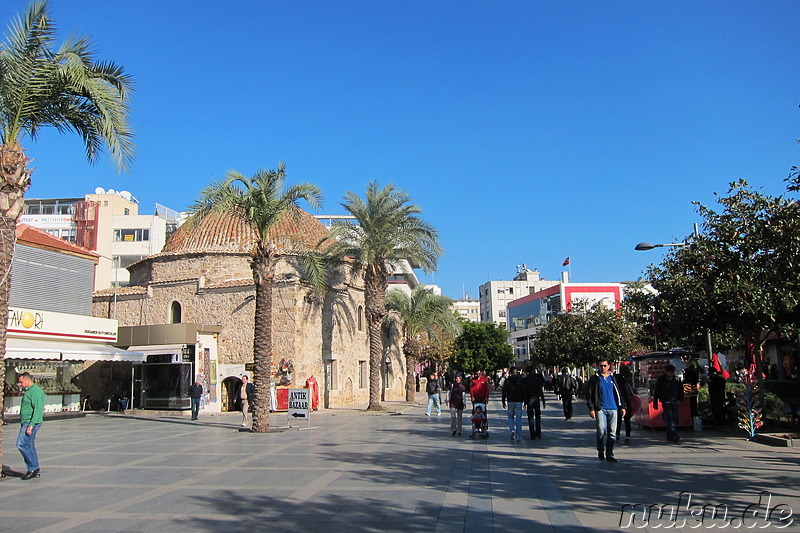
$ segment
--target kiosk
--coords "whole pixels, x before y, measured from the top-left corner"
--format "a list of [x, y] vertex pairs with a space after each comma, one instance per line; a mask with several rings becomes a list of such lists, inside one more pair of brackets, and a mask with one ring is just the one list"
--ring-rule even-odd
[[[672, 364], [676, 369], [676, 375], [681, 376], [691, 360], [696, 359], [697, 355], [692, 352], [673, 350], [664, 352], [652, 352], [632, 357], [634, 382], [635, 388], [641, 392], [642, 399], [641, 406], [636, 415], [636, 420], [639, 426], [653, 428], [662, 428], [666, 426], [662, 416], [663, 410], [660, 404], [657, 410], [653, 405], [653, 396], [657, 378], [663, 374], [667, 365]], [[684, 398], [678, 410], [678, 427], [693, 427], [690, 406], [690, 396], [684, 386]], [[646, 397], [643, 391], [647, 391]]]

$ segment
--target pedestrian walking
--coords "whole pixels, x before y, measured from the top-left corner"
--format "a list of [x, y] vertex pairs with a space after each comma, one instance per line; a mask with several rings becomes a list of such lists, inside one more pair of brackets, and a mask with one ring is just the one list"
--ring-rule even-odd
[[657, 378], [653, 398], [653, 407], [657, 410], [660, 402], [662, 406], [662, 417], [666, 425], [666, 435], [667, 441], [674, 443], [678, 443], [680, 438], [677, 432], [678, 416], [678, 409], [683, 399], [684, 394], [683, 385], [680, 380], [675, 377], [675, 366], [670, 364], [665, 367], [665, 373]]
[[484, 371], [477, 370], [470, 384], [470, 394], [473, 406], [477, 403], [484, 404], [488, 403], [490, 392], [489, 380]]
[[23, 372], [18, 378], [17, 383], [24, 392], [20, 406], [20, 418], [21, 426], [16, 445], [22, 456], [27, 468], [26, 474], [21, 477], [22, 481], [40, 477], [40, 466], [35, 445], [35, 438], [43, 422], [43, 416], [46, 397], [42, 389], [34, 383], [32, 375], [28, 372]]
[[243, 416], [243, 421], [241, 426], [246, 427], [251, 425], [251, 420], [249, 414], [249, 406], [254, 397], [254, 385], [250, 383], [247, 375], [243, 375], [241, 383], [237, 390], [236, 396], [236, 400], [240, 403]]
[[431, 417], [432, 408], [435, 406], [437, 416], [441, 416], [441, 398], [440, 396], [441, 388], [437, 373], [433, 372], [429, 376], [426, 386], [426, 392], [428, 395], [428, 402], [426, 416]]
[[453, 436], [461, 435], [463, 411], [465, 407], [464, 396], [466, 389], [462, 382], [462, 378], [460, 375], [456, 375], [452, 386], [447, 404], [450, 408], [451, 418], [451, 431]]
[[598, 459], [613, 462], [618, 462], [614, 455], [615, 432], [619, 413], [625, 415], [625, 410], [621, 392], [612, 373], [610, 364], [607, 359], [601, 359], [598, 363], [598, 374], [594, 375], [589, 379], [587, 401], [590, 417], [596, 421], [596, 428]]
[[557, 385], [562, 404], [565, 420], [569, 420], [572, 418], [573, 410], [572, 402], [578, 391], [578, 385], [577, 381], [570, 373], [568, 367], [561, 368], [561, 373], [558, 377], [557, 381]]
[[196, 420], [198, 419], [201, 400], [203, 392], [203, 387], [201, 382], [198, 377], [193, 385], [190, 385], [188, 391], [191, 401], [191, 419]]
[[630, 443], [631, 429], [631, 420], [637, 409], [634, 404], [639, 404], [636, 391], [631, 382], [621, 374], [616, 374], [615, 376], [622, 395], [625, 407], [624, 412], [619, 414], [615, 434], [616, 440], [620, 441], [621, 431], [624, 424], [625, 430], [624, 444]]
[[528, 422], [531, 440], [540, 439], [542, 434], [541, 427], [541, 409], [546, 407], [544, 392], [544, 378], [540, 372], [534, 372], [534, 367], [530, 366], [526, 370], [526, 376], [523, 381], [523, 396], [527, 409]]
[[502, 407], [507, 409], [508, 422], [511, 440], [521, 440], [522, 405], [524, 401], [523, 386], [523, 381], [516, 368], [512, 367], [507, 378], [503, 384], [501, 397]]

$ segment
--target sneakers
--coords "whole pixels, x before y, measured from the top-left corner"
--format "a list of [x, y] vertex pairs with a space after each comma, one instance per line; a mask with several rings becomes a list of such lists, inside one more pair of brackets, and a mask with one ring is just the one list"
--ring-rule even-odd
[[627, 444], [631, 443], [630, 442], [630, 438], [629, 437], [625, 437], [624, 439], [624, 443]]
[[441, 416], [442, 414], [443, 413], [439, 412], [438, 411], [437, 416]]
[[515, 440], [516, 436], [515, 432], [513, 430], [510, 435], [510, 439], [513, 440]]
[[606, 459], [606, 461], [610, 462], [614, 462], [615, 463], [619, 461], [613, 456], [607, 456]]
[[456, 431], [453, 431], [452, 434], [452, 436], [456, 436]]
[[676, 434], [672, 442], [675, 444], [677, 444], [680, 440], [680, 436]]
[[426, 412], [425, 415], [426, 417], [430, 417], [431, 415], [430, 413]]
[[604, 452], [600, 451], [602, 452], [598, 452], [598, 459], [602, 461], [603, 460], [605, 460], [605, 456]]

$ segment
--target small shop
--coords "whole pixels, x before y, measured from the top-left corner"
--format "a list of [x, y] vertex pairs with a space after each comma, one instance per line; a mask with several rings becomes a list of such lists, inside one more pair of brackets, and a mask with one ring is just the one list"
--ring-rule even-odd
[[211, 325], [181, 323], [145, 326], [120, 326], [118, 345], [144, 355], [142, 364], [138, 368], [133, 379], [133, 407], [150, 410], [191, 410], [191, 401], [188, 395], [189, 386], [197, 379], [203, 386], [204, 393], [201, 399], [201, 409], [207, 412], [220, 412], [220, 402], [217, 377], [217, 336], [221, 327]]
[[[642, 401], [641, 407], [636, 414], [636, 421], [641, 427], [658, 428], [667, 427], [662, 417], [663, 411], [661, 404], [657, 410], [652, 403], [657, 379], [665, 373], [666, 366], [672, 364], [676, 369], [676, 376], [680, 378], [690, 362], [697, 357], [695, 353], [681, 351], [668, 351], [664, 352], [653, 352], [632, 357], [634, 385], [641, 395]], [[697, 392], [692, 390], [687, 393], [684, 386], [684, 398], [678, 410], [678, 427], [692, 427], [691, 405], [691, 395]]]
[[124, 397], [129, 389], [132, 368], [143, 361], [143, 355], [114, 347], [117, 336], [117, 320], [37, 310], [10, 307], [4, 367], [4, 415], [13, 416], [19, 414], [22, 392], [17, 385], [17, 375], [28, 371], [46, 394], [45, 413], [53, 413], [103, 407], [90, 404], [91, 397], [100, 398], [107, 405], [107, 398], [117, 389], [119, 398]]

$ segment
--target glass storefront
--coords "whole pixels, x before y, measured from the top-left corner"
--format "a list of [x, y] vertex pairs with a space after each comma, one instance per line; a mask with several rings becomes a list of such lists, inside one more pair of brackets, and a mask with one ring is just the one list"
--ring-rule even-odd
[[84, 362], [53, 360], [23, 360], [5, 359], [4, 415], [18, 415], [23, 392], [17, 384], [17, 377], [24, 372], [30, 372], [36, 384], [42, 388], [46, 396], [45, 412], [50, 413], [66, 411], [77, 411], [81, 409], [81, 397], [80, 376], [84, 369]]

